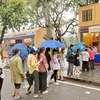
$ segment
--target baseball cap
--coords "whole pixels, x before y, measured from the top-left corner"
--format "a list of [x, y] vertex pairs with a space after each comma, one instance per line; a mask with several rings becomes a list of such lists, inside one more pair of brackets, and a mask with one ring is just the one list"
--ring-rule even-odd
[[31, 47], [30, 50], [31, 53], [34, 52], [38, 53], [39, 51], [40, 50], [35, 47]]

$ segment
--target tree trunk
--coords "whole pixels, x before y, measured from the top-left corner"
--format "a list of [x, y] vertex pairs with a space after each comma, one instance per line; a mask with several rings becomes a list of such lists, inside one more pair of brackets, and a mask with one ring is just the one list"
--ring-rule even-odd
[[5, 25], [2, 30], [2, 32], [0, 40], [0, 44], [2, 44], [3, 39], [5, 32], [7, 28]]
[[2, 33], [0, 39], [0, 53], [3, 59], [3, 54], [2, 43], [5, 32], [7, 28], [5, 25], [2, 30]]
[[57, 40], [61, 42], [62, 42], [61, 39], [60, 35], [58, 38], [57, 36]]
[[53, 40], [52, 31], [52, 29], [50, 28], [46, 28], [46, 33], [44, 37], [46, 40]]

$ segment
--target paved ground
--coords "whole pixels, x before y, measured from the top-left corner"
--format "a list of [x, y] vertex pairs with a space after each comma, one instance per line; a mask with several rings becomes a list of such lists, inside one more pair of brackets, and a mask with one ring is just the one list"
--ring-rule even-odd
[[89, 82], [91, 83], [100, 85], [100, 67], [96, 67], [96, 69], [91, 71], [82, 73], [79, 75], [77, 75], [72, 77], [68, 76], [64, 76], [67, 78], [77, 80]]
[[[100, 100], [100, 89], [98, 88], [97, 90], [90, 87], [91, 88], [85, 87], [82, 85], [79, 86], [74, 84], [75, 83], [70, 83], [70, 84], [65, 82], [63, 84], [62, 82], [59, 86], [55, 86], [52, 84], [50, 84], [49, 93], [42, 96], [44, 97], [37, 99], [38, 100]], [[4, 99], [5, 100], [14, 100], [11, 96], [14, 88], [10, 81], [10, 76], [9, 72], [6, 72], [6, 75], [3, 87], [2, 96]], [[20, 92], [20, 94], [24, 96], [24, 99], [21, 100], [33, 100], [33, 93], [28, 96], [25, 95], [25, 89], [22, 88]], [[32, 89], [33, 91], [33, 88]]]

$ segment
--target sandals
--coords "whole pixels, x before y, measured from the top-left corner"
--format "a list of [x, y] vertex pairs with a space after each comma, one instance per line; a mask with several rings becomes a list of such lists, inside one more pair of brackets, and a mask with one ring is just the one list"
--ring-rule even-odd
[[25, 94], [28, 95], [33, 91], [30, 91]]
[[22, 99], [23, 97], [24, 96], [19, 96], [19, 98], [13, 98], [16, 100]]
[[38, 95], [34, 95], [33, 98], [36, 99], [40, 97]]

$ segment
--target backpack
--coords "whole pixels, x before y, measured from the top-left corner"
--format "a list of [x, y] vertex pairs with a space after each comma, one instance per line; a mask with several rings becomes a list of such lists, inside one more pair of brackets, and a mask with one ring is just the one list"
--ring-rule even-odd
[[67, 56], [66, 57], [68, 62], [70, 63], [74, 63], [75, 62], [74, 55], [72, 53], [71, 49], [68, 49]]

